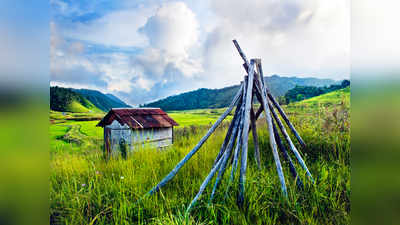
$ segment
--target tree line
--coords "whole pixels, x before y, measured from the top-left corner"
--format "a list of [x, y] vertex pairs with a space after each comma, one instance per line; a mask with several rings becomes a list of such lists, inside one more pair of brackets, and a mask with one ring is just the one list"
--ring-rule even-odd
[[288, 103], [299, 101], [324, 94], [330, 92], [348, 87], [349, 85], [350, 87], [350, 81], [348, 80], [342, 80], [341, 84], [322, 87], [308, 86], [296, 86], [295, 88], [291, 89], [283, 96], [279, 99], [280, 103], [283, 104], [290, 104]]

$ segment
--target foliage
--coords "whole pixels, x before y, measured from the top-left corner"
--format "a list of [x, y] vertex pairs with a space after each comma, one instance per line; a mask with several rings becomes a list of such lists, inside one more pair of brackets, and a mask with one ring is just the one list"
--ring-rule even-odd
[[[254, 147], [250, 138], [249, 145], [249, 158], [246, 188], [245, 205], [241, 210], [236, 204], [236, 193], [232, 188], [224, 202], [224, 197], [227, 180], [225, 176], [216, 195], [214, 204], [208, 205], [208, 199], [212, 186], [208, 187], [199, 202], [190, 215], [184, 215], [185, 209], [197, 192], [202, 181], [209, 171], [227, 130], [227, 123], [218, 128], [197, 154], [182, 168], [176, 177], [157, 194], [148, 198], [138, 201], [150, 188], [161, 180], [187, 153], [199, 140], [209, 127], [208, 125], [198, 126], [194, 119], [192, 125], [176, 129], [174, 145], [163, 150], [139, 148], [128, 154], [127, 160], [112, 159], [106, 163], [102, 156], [102, 128], [95, 127], [96, 121], [69, 121], [51, 124], [50, 129], [51, 140], [50, 209], [50, 224], [57, 224], [350, 224], [350, 124], [349, 103], [350, 89], [346, 88], [285, 106], [287, 113], [307, 144], [307, 149], [302, 149], [303, 155], [316, 181], [315, 185], [309, 182], [303, 172], [299, 174], [305, 184], [304, 191], [298, 190], [288, 170], [287, 162], [282, 162], [288, 187], [288, 200], [282, 196], [274, 162], [269, 145], [269, 139], [264, 118], [258, 120], [258, 129], [263, 169], [259, 171], [254, 161], [253, 155]], [[88, 144], [67, 143], [57, 137], [62, 137], [69, 128], [62, 125], [81, 125], [73, 132], [81, 132], [84, 142], [92, 141]], [[220, 114], [222, 109], [203, 110], [206, 117], [215, 110]], [[186, 110], [181, 118], [192, 115]], [[171, 116], [175, 119], [173, 113], [178, 116], [179, 112], [172, 112]], [[203, 111], [191, 111], [195, 115]], [[296, 164], [299, 172], [303, 170]], [[64, 142], [62, 147], [58, 142]]]
[[98, 112], [108, 111], [112, 108], [116, 108], [131, 107], [125, 103], [112, 94], [104, 94], [98, 91], [86, 89], [80, 89], [64, 88], [56, 86], [54, 87], [50, 87], [50, 109], [54, 111], [82, 113], [87, 112]]
[[[172, 96], [150, 103], [142, 105], [145, 107], [158, 107], [166, 111], [175, 110], [183, 110], [198, 109], [227, 107], [230, 103], [232, 98], [238, 90], [239, 86], [235, 84], [235, 86], [226, 87], [221, 89], [206, 89], [204, 88], [189, 92], [183, 93], [178, 95]], [[308, 78], [286, 77], [282, 77], [275, 75], [268, 77], [264, 77], [267, 86], [274, 96], [282, 96], [290, 89], [298, 85], [303, 85], [320, 86], [334, 84], [335, 81], [328, 79]]]
[[94, 105], [81, 95], [70, 90], [69, 89], [56, 86], [57, 87], [50, 87], [50, 109], [52, 110], [66, 112], [88, 112], [92, 110], [95, 111], [99, 111]]
[[326, 87], [305, 86], [297, 86], [290, 90], [285, 94], [286, 103], [295, 102], [295, 101], [299, 101], [323, 94], [327, 93], [344, 88], [350, 86], [350, 81], [348, 80], [343, 80], [341, 84], [337, 85], [330, 85], [329, 87], [325, 86]]
[[98, 108], [106, 112], [110, 110], [112, 108], [129, 108], [132, 107], [126, 104], [126, 103], [119, 99], [115, 96], [111, 94], [104, 94], [99, 91], [87, 89], [71, 89], [72, 91], [80, 94], [90, 101], [92, 103]]

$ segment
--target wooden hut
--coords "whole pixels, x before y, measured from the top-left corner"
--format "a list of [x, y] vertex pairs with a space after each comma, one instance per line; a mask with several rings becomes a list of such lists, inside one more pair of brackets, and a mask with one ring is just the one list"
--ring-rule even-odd
[[112, 108], [97, 125], [104, 128], [104, 139], [106, 151], [109, 153], [115, 152], [117, 150], [121, 143], [128, 145], [130, 150], [136, 146], [164, 147], [173, 143], [173, 127], [179, 125], [174, 120], [167, 115], [168, 114], [159, 108]]

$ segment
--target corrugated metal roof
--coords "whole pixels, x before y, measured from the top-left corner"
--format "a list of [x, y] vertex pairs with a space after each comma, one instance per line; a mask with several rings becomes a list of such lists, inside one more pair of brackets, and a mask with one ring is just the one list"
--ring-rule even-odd
[[133, 129], [155, 128], [164, 127], [169, 127], [176, 126], [180, 125], [171, 118], [165, 112], [159, 108], [112, 108], [107, 114], [97, 125], [103, 127], [110, 124], [116, 119], [122, 125], [126, 124]]

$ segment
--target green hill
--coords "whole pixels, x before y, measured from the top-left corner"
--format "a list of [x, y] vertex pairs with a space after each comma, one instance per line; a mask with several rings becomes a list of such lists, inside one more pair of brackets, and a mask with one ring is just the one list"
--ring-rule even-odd
[[[240, 86], [236, 85], [220, 89], [210, 89], [202, 88], [194, 91], [183, 93], [178, 95], [172, 96], [153, 102], [142, 105], [145, 107], [159, 107], [166, 111], [177, 110], [203, 109], [206, 108], [219, 108], [228, 106]], [[297, 86], [311, 86], [320, 87], [339, 83], [338, 82], [330, 79], [307, 78], [287, 77], [281, 77], [277, 75], [274, 75], [269, 77], [264, 77], [268, 88], [270, 89], [272, 94], [277, 97], [282, 96], [289, 90]]]
[[307, 99], [300, 102], [298, 103], [309, 105], [318, 105], [316, 104], [324, 105], [329, 104], [339, 104], [343, 101], [345, 101], [349, 102], [350, 100], [350, 88], [348, 85], [348, 87], [338, 90], [334, 91], [318, 96]]
[[73, 89], [71, 88], [72, 91], [81, 95], [87, 99], [94, 105], [98, 108], [106, 112], [108, 111], [112, 108], [129, 108], [132, 106], [130, 106], [115, 96], [110, 94], [104, 94], [99, 91], [86, 89]]
[[101, 112], [101, 110], [99, 109], [93, 104], [81, 95], [70, 90], [70, 89], [59, 87], [55, 86], [57, 87], [50, 87], [50, 109], [55, 111], [70, 112]]
[[350, 85], [350, 81], [348, 80], [343, 80], [341, 84], [336, 84], [328, 86], [321, 87], [309, 86], [297, 86], [294, 88], [289, 90], [284, 96], [285, 103], [296, 102], [294, 101], [299, 101], [324, 94], [327, 93], [337, 90], [345, 88]]

